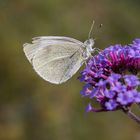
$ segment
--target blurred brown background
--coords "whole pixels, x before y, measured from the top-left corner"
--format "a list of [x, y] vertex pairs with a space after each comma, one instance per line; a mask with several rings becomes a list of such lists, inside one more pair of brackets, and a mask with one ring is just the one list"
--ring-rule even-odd
[[[43, 80], [33, 71], [32, 67], [27, 60], [23, 52], [22, 44], [26, 42], [30, 42], [32, 37], [43, 35], [59, 35], [72, 37], [82, 41], [86, 40], [93, 18], [95, 22], [93, 37], [97, 38], [95, 47], [104, 48], [109, 45], [119, 43], [126, 44], [130, 43], [135, 38], [140, 36], [140, 0], [79, 0], [4, 0], [0, 0], [0, 140], [91, 140], [140, 140], [140, 127], [121, 112], [93, 113], [85, 114], [84, 110], [85, 100], [79, 93], [83, 85], [76, 79], [79, 73], [79, 72], [70, 80], [64, 84], [60, 85], [53, 85]], [[99, 28], [100, 23], [104, 24], [102, 28]], [[140, 115], [140, 111], [136, 113]]]

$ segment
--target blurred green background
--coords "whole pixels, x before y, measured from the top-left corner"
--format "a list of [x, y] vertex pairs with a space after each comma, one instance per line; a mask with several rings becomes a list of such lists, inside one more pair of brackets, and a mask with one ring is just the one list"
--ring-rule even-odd
[[[32, 37], [44, 35], [48, 36], [50, 35], [67, 36], [75, 38], [84, 42], [87, 38], [88, 34], [93, 18], [95, 22], [93, 37], [97, 38], [95, 46], [102, 49], [109, 45], [118, 43], [125, 44], [131, 43], [133, 39], [140, 36], [140, 0], [79, 0], [4, 0], [0, 0], [0, 140], [90, 140], [88, 139], [97, 140], [140, 140], [140, 127], [121, 112], [91, 113], [86, 114], [84, 110], [85, 100], [79, 93], [82, 88], [83, 84], [76, 79], [79, 74], [79, 72], [70, 80], [64, 84], [60, 85], [53, 85], [43, 80], [33, 71], [32, 67], [27, 60], [23, 52], [22, 44], [26, 42], [30, 42]], [[103, 28], [98, 28], [101, 23], [103, 24]]]

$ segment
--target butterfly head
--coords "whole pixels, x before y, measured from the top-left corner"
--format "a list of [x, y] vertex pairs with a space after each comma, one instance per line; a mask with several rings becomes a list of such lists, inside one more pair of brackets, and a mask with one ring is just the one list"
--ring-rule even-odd
[[94, 50], [93, 45], [94, 47], [95, 41], [93, 38], [91, 38], [89, 39], [84, 42], [84, 46], [85, 46], [87, 51], [90, 53], [92, 53]]

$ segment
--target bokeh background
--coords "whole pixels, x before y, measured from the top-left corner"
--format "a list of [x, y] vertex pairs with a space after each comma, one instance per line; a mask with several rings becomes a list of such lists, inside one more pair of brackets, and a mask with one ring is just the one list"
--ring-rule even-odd
[[[79, 0], [4, 0], [0, 0], [0, 140], [90, 140], [88, 139], [97, 140], [140, 140], [140, 127], [121, 112], [120, 111], [103, 113], [85, 113], [84, 109], [87, 99], [81, 98], [80, 91], [83, 85], [77, 79], [79, 72], [70, 80], [64, 84], [60, 85], [53, 85], [43, 80], [33, 71], [32, 67], [27, 60], [23, 52], [22, 44], [26, 42], [30, 42], [32, 37], [44, 35], [57, 35], [73, 37], [84, 42], [87, 38], [88, 34], [93, 18], [96, 22], [94, 28], [93, 37], [96, 38], [96, 47], [103, 49], [109, 45], [118, 43], [125, 44], [131, 43], [133, 39], [140, 36], [140, 0]], [[140, 111], [136, 111], [140, 116]], [[104, 25], [100, 28], [100, 24]]]

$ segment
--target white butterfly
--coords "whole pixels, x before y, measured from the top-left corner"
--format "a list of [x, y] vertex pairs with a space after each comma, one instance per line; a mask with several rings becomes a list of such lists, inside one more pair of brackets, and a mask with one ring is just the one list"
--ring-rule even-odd
[[30, 63], [32, 64], [35, 71], [45, 80], [55, 84], [60, 84], [66, 81], [72, 77], [79, 69], [82, 65], [91, 55], [95, 48], [94, 49], [92, 48], [94, 44], [94, 39], [91, 38], [87, 40], [83, 43], [82, 42], [75, 39], [69, 37], [57, 36], [40, 36], [42, 37], [37, 37], [33, 38], [32, 44], [26, 43], [23, 45], [25, 54]]

